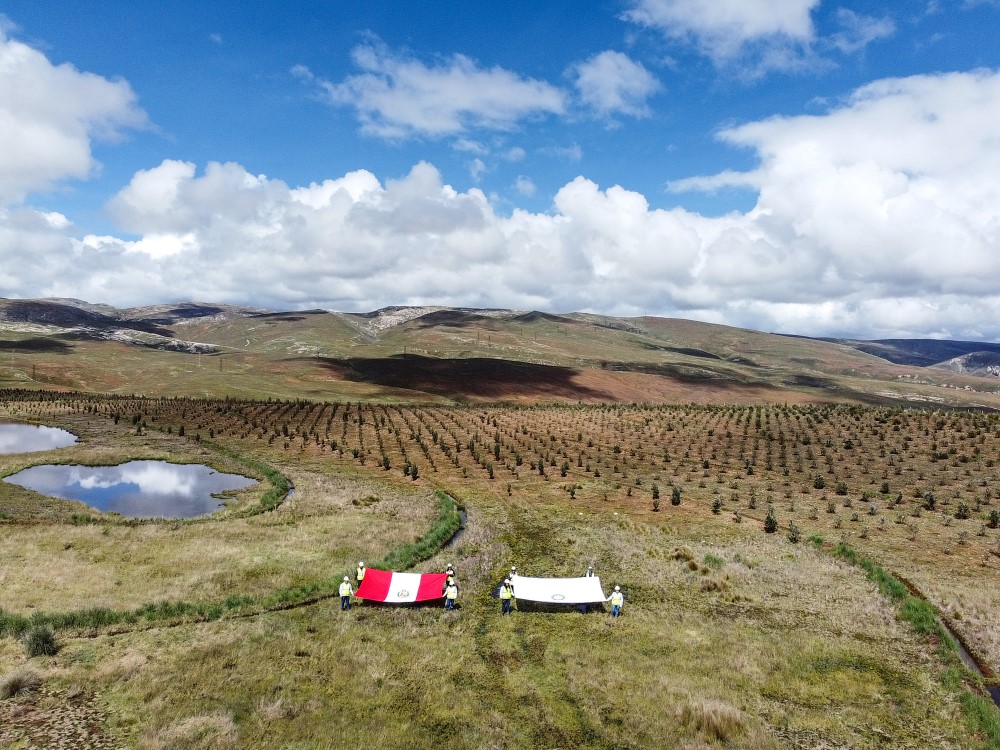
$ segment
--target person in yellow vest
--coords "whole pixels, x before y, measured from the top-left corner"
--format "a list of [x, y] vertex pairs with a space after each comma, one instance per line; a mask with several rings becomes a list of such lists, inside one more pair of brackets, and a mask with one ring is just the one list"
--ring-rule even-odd
[[363, 581], [366, 571], [365, 563], [359, 560], [356, 573], [356, 580], [359, 587]]
[[449, 563], [446, 570], [446, 580], [441, 593], [445, 593], [449, 586], [455, 586], [457, 590], [457, 576], [453, 566]]
[[502, 605], [501, 614], [504, 615], [510, 614], [511, 610], [511, 607], [514, 597], [513, 587], [509, 578], [505, 578], [503, 583], [500, 589], [499, 596]]
[[339, 587], [339, 592], [341, 599], [341, 611], [349, 610], [351, 607], [351, 597], [353, 594], [353, 589], [349, 581], [349, 577], [345, 575], [342, 582]]
[[620, 589], [620, 586], [616, 585], [610, 598], [610, 602], [612, 606], [611, 613], [612, 618], [617, 618], [620, 614], [624, 601], [624, 596]]
[[458, 594], [457, 586], [453, 583], [450, 583], [445, 590], [445, 604], [447, 610], [454, 610]]

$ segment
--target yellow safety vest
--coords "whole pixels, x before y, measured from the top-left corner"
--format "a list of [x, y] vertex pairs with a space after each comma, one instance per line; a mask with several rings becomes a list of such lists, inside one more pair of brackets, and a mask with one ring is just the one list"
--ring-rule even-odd
[[366, 571], [366, 567], [358, 567], [356, 577], [359, 584], [363, 579], [365, 575]]
[[351, 585], [347, 582], [342, 582], [339, 588], [340, 596], [349, 596], [352, 594], [352, 590]]
[[513, 598], [513, 591], [511, 587], [507, 586], [502, 586], [499, 594], [500, 599], [505, 600]]
[[624, 601], [624, 595], [620, 592], [615, 592], [610, 596], [610, 601], [613, 606], [622, 606]]
[[452, 600], [457, 599], [458, 591], [456, 586], [452, 585], [447, 588], [446, 593], [446, 598]]

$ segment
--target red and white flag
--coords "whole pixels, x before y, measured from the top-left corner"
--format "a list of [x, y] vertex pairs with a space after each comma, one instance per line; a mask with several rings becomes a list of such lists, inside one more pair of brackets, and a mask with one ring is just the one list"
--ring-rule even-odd
[[356, 594], [358, 598], [387, 603], [409, 603], [443, 598], [447, 573], [401, 573], [368, 568]]

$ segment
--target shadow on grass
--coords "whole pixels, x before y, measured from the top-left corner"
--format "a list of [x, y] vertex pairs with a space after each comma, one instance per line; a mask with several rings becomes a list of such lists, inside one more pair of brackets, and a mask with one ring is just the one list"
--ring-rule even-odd
[[611, 400], [614, 395], [586, 387], [573, 382], [579, 371], [575, 368], [502, 359], [484, 358], [443, 359], [418, 355], [397, 355], [386, 358], [297, 358], [291, 361], [313, 361], [340, 379], [392, 388], [416, 390], [437, 395], [501, 399], [522, 396], [544, 396], [578, 399]]
[[72, 353], [75, 347], [62, 341], [51, 338], [36, 337], [27, 339], [10, 341], [0, 341], [0, 352], [25, 353], [42, 353], [66, 355]]

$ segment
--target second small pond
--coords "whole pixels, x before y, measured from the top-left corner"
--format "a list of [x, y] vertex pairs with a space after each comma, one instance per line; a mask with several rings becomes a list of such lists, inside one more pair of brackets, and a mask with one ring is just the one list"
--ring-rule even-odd
[[256, 480], [236, 474], [219, 473], [210, 467], [198, 464], [174, 464], [162, 461], [140, 460], [114, 466], [38, 465], [4, 478], [4, 481], [53, 497], [81, 502], [103, 512], [114, 512], [131, 518], [190, 518], [214, 512], [222, 507], [223, 499], [216, 496], [220, 493], [256, 485]]
[[4, 455], [43, 451], [69, 446], [77, 442], [77, 437], [65, 430], [46, 426], [17, 423], [0, 422], [0, 454]]

